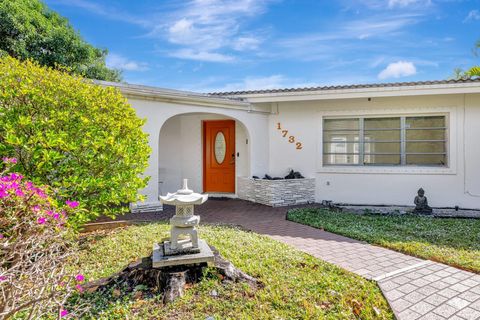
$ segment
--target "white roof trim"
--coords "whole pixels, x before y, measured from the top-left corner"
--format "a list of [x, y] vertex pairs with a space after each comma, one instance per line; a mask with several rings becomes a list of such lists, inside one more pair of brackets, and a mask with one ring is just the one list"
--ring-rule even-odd
[[242, 98], [252, 103], [269, 102], [297, 101], [320, 100], [340, 99], [384, 97], [403, 96], [428, 95], [480, 93], [480, 82], [472, 82], [470, 83], [436, 84], [422, 85], [414, 85], [408, 86], [404, 85], [384, 87], [352, 88], [345, 88], [322, 90], [301, 91], [281, 92], [249, 93], [233, 94], [224, 96], [231, 97]]
[[251, 104], [238, 98], [222, 97], [215, 97], [204, 94], [178, 90], [167, 89], [141, 85], [135, 85], [124, 83], [120, 83], [95, 80], [95, 83], [104, 86], [118, 88], [125, 96], [134, 98], [137, 97], [142, 99], [162, 101], [176, 103], [199, 105], [204, 106], [229, 108], [246, 110], [251, 108]]

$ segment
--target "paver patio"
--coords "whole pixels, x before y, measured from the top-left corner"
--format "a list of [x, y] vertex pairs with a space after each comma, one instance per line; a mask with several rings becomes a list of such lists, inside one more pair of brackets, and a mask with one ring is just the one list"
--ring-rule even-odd
[[[377, 282], [399, 320], [432, 319], [480, 319], [480, 275], [465, 271], [442, 264], [417, 258], [311, 227], [285, 220], [287, 208], [274, 208], [239, 200], [211, 200], [196, 209], [204, 223], [217, 223], [238, 225], [244, 228], [270, 237], [293, 246], [302, 251], [369, 279]], [[174, 214], [173, 208], [167, 207], [160, 213], [129, 214], [123, 218], [127, 220], [139, 220], [150, 221], [166, 219]]]

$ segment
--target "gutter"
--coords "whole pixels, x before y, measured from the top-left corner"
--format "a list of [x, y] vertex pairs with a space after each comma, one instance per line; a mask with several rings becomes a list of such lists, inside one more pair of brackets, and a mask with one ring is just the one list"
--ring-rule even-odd
[[177, 103], [187, 103], [195, 105], [217, 107], [230, 108], [245, 110], [251, 110], [251, 104], [243, 99], [238, 98], [220, 97], [215, 97], [204, 94], [200, 94], [186, 91], [174, 90], [138, 85], [101, 81], [96, 80], [94, 83], [107, 87], [113, 87], [119, 89], [126, 97], [135, 97], [144, 99]]

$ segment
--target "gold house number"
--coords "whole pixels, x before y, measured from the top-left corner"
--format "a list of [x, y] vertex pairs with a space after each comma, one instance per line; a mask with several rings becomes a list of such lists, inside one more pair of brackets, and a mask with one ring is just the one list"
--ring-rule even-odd
[[291, 135], [289, 137], [288, 134], [288, 130], [282, 129], [281, 124], [279, 121], [277, 124], [277, 129], [281, 131], [282, 137], [287, 138], [287, 135], [288, 137], [288, 142], [291, 143], [295, 143], [296, 149], [298, 150], [302, 149], [302, 143], [295, 140], [295, 136]]

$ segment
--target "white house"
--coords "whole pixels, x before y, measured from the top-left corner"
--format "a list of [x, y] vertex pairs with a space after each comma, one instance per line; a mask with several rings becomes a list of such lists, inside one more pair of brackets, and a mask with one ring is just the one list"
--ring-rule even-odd
[[[480, 81], [476, 80], [441, 81], [322, 87], [297, 89], [263, 90], [203, 94], [127, 84], [102, 83], [120, 88], [140, 117], [148, 119], [144, 129], [149, 134], [152, 151], [149, 168], [145, 174], [151, 176], [148, 187], [142, 192], [148, 197], [145, 206], [158, 207], [158, 195], [177, 190], [180, 186], [182, 178], [188, 178], [193, 190], [255, 200], [251, 193], [258, 193], [267, 188], [266, 196], [289, 182], [254, 180], [251, 176], [285, 176], [290, 169], [301, 172], [307, 184], [292, 184], [284, 196], [303, 201], [331, 200], [336, 203], [379, 205], [411, 205], [417, 190], [423, 186], [432, 207], [454, 207], [480, 209]], [[282, 201], [272, 201], [271, 205], [282, 205]]]

